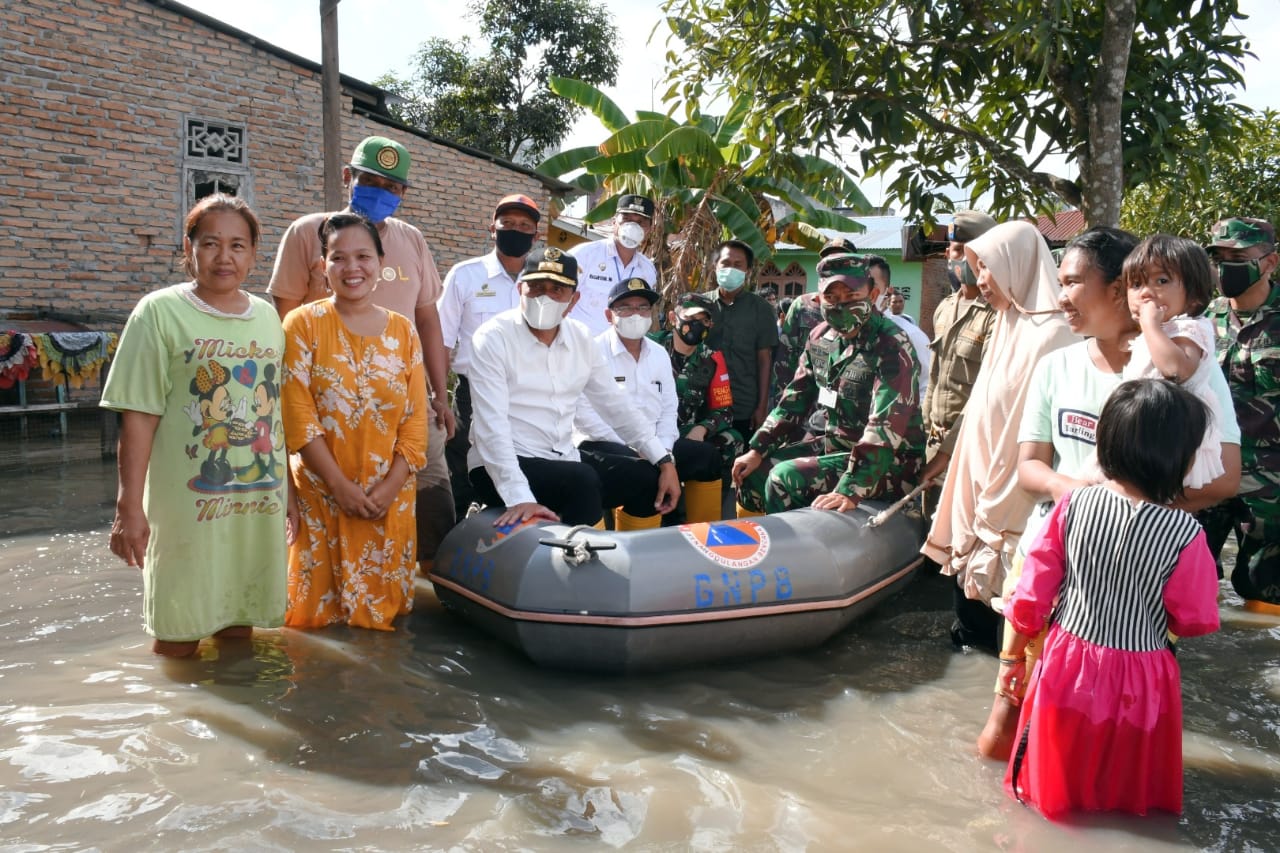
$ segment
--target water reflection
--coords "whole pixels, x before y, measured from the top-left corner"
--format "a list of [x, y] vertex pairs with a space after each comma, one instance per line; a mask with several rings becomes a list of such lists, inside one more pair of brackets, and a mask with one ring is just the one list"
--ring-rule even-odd
[[277, 849], [320, 848], [492, 850], [600, 848], [732, 850], [1073, 850], [1083, 844], [1099, 849], [1274, 849], [1280, 813], [1280, 628], [1225, 603], [1222, 633], [1187, 643], [1182, 653], [1187, 739], [1186, 816], [1182, 819], [1087, 818], [1071, 826], [1052, 826], [1006, 798], [998, 786], [1002, 768], [976, 759], [972, 743], [989, 707], [992, 660], [946, 647], [949, 597], [943, 581], [926, 577], [867, 621], [812, 653], [642, 677], [585, 676], [535, 669], [520, 656], [444, 614], [424, 586], [418, 611], [392, 634], [348, 630], [259, 632], [252, 640], [206, 643], [193, 661], [157, 660], [140, 628], [140, 578], [108, 554], [102, 511], [90, 509], [97, 527], [72, 533], [29, 533], [0, 541], [0, 576], [8, 593], [0, 607], [0, 844], [19, 849]]

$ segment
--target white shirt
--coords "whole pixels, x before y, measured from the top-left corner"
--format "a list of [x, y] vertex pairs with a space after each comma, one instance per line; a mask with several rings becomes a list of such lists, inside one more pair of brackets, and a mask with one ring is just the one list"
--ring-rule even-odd
[[[615, 383], [626, 392], [633, 404], [655, 428], [657, 439], [670, 451], [679, 435], [677, 423], [678, 400], [670, 357], [662, 346], [647, 338], [643, 338], [639, 360], [631, 355], [616, 328], [611, 328], [594, 339], [604, 355]], [[579, 400], [574, 425], [574, 441], [579, 444], [583, 441], [605, 441], [625, 444], [619, 435], [596, 411], [585, 397]]]
[[572, 440], [572, 423], [578, 400], [584, 393], [597, 411], [612, 424], [623, 442], [654, 464], [669, 451], [655, 436], [653, 420], [647, 420], [615, 382], [604, 355], [584, 325], [566, 317], [549, 347], [534, 337], [518, 308], [499, 314], [482, 325], [474, 336], [469, 377], [473, 404], [472, 445], [468, 455], [468, 468], [484, 466], [506, 506], [537, 501], [518, 463], [517, 456], [580, 462], [580, 456]]
[[467, 376], [475, 332], [488, 319], [519, 304], [519, 295], [515, 280], [504, 268], [495, 251], [486, 255], [465, 260], [454, 266], [448, 273], [444, 281], [444, 290], [437, 307], [445, 348], [453, 351], [452, 370], [459, 375]]
[[635, 252], [630, 263], [624, 265], [618, 255], [614, 238], [579, 244], [568, 251], [578, 260], [578, 283], [579, 301], [569, 316], [587, 325], [592, 335], [597, 336], [611, 327], [604, 313], [608, 306], [608, 297], [616, 283], [632, 278], [641, 278], [656, 288], [657, 277], [656, 268], [650, 259], [639, 251]]
[[919, 400], [923, 402], [929, 382], [931, 358], [930, 339], [907, 315], [897, 315], [885, 312], [883, 316], [891, 320], [905, 332], [911, 343], [919, 366], [919, 379], [918, 390]]

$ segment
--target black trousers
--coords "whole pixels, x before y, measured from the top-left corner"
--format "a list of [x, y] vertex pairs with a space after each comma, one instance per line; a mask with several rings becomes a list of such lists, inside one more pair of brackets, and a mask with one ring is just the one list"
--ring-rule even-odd
[[462, 376], [457, 376], [454, 389], [452, 409], [456, 420], [455, 435], [446, 443], [445, 452], [446, 461], [450, 474], [453, 500], [456, 519], [464, 519], [471, 504], [477, 497], [469, 478], [467, 459], [470, 443], [469, 437], [473, 414], [471, 394], [468, 380]]
[[1266, 536], [1259, 532], [1252, 512], [1243, 499], [1236, 497], [1197, 513], [1196, 517], [1201, 523], [1206, 534], [1207, 543], [1217, 563], [1219, 576], [1223, 575], [1221, 552], [1228, 538], [1234, 534], [1238, 547], [1235, 563], [1230, 578], [1234, 590], [1244, 599], [1280, 605], [1280, 542], [1274, 541], [1274, 532], [1266, 528]]
[[[566, 524], [594, 524], [602, 519], [604, 509], [620, 506], [628, 513], [640, 517], [653, 516], [658, 473], [655, 467], [625, 446], [604, 442], [588, 442], [579, 447], [582, 462], [519, 457], [518, 463], [537, 501], [557, 513]], [[487, 471], [481, 466], [468, 472], [477, 499], [490, 506], [504, 506]]]
[[682, 483], [690, 481], [719, 481], [721, 477], [721, 454], [718, 446], [708, 441], [698, 441], [680, 437], [674, 444], [672, 452], [679, 478]]

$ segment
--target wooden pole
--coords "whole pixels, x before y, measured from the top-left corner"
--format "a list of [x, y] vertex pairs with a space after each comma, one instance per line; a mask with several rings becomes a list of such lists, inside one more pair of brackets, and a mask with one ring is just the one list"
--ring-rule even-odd
[[320, 0], [321, 37], [322, 41], [322, 94], [325, 209], [331, 211], [342, 210], [347, 204], [343, 197], [342, 176], [343, 155], [341, 118], [342, 100], [340, 81], [338, 41], [338, 22], [337, 7], [340, 0]]

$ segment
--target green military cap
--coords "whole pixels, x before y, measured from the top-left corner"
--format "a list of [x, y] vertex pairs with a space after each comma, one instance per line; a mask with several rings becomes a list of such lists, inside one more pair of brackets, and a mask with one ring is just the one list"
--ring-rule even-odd
[[349, 164], [352, 169], [378, 175], [408, 186], [408, 174], [410, 166], [410, 156], [408, 151], [402, 144], [381, 136], [370, 136], [361, 141], [354, 150]]
[[1261, 219], [1233, 217], [1217, 221], [1212, 229], [1212, 241], [1204, 248], [1211, 252], [1215, 249], [1248, 249], [1258, 246], [1264, 246], [1268, 250], [1262, 254], [1269, 254], [1275, 247], [1275, 230], [1269, 222]]
[[711, 312], [710, 303], [704, 295], [696, 292], [689, 291], [681, 294], [676, 301], [676, 310], [679, 315], [684, 316], [698, 312], [706, 312], [709, 316]]
[[818, 289], [823, 290], [830, 283], [841, 282], [853, 288], [871, 285], [871, 281], [865, 256], [851, 253], [829, 255], [821, 259], [817, 266], [817, 272], [820, 280]]
[[983, 212], [974, 210], [963, 210], [955, 213], [952, 223], [948, 227], [948, 241], [965, 243], [976, 239], [997, 224], [991, 216]]

